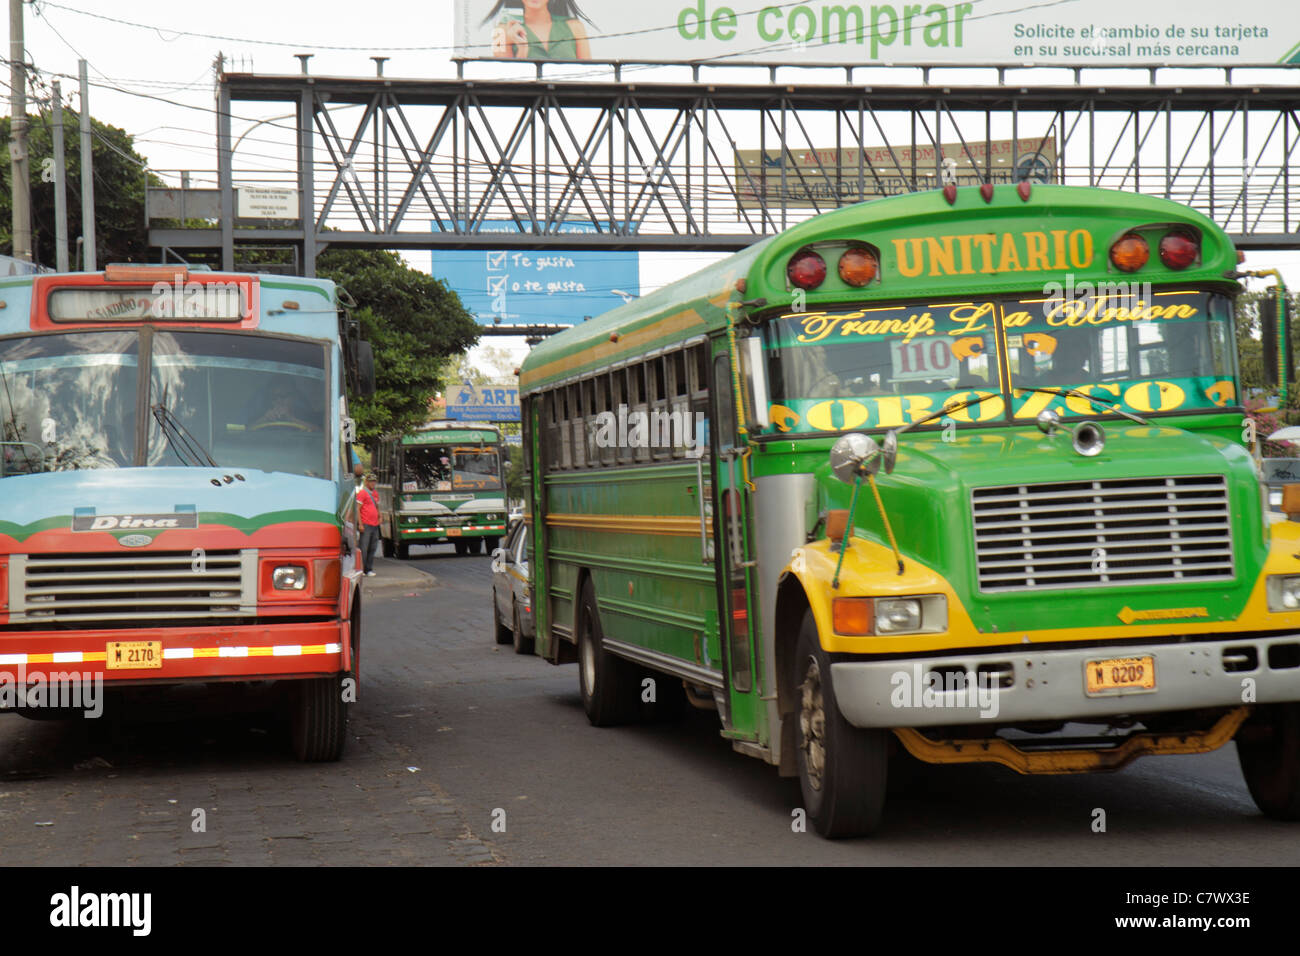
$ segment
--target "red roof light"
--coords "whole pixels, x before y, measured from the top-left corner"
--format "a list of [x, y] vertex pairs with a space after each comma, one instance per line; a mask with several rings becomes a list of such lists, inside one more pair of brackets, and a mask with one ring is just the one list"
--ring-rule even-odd
[[810, 249], [803, 249], [792, 257], [787, 268], [787, 277], [792, 285], [807, 290], [816, 289], [826, 279], [827, 269], [824, 259], [816, 252]]

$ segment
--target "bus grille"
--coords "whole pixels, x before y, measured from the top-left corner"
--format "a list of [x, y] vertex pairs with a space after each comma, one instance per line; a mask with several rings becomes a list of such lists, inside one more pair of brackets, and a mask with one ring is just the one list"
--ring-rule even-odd
[[972, 489], [972, 507], [979, 588], [985, 592], [1035, 588], [1065, 588], [1134, 585], [1185, 580], [1212, 581], [1231, 579], [1234, 573], [1229, 502], [1225, 478], [1220, 475], [1063, 482]]
[[256, 614], [256, 550], [206, 551], [201, 558], [189, 552], [124, 555], [87, 554], [15, 555], [10, 562], [10, 623], [48, 624], [136, 621], [146, 625], [159, 620], [226, 618]]

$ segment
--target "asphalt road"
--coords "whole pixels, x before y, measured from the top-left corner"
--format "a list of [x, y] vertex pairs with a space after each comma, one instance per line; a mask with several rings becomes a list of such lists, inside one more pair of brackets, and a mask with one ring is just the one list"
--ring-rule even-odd
[[[800, 805], [798, 785], [763, 763], [731, 751], [712, 714], [691, 711], [680, 721], [599, 730], [588, 725], [578, 695], [576, 665], [553, 666], [493, 642], [488, 556], [458, 557], [446, 546], [416, 550], [410, 562], [380, 561], [378, 577], [367, 580], [365, 669], [348, 752], [339, 764], [302, 765], [293, 762], [265, 695], [246, 694], [240, 714], [227, 712], [231, 700], [192, 692], [98, 721], [28, 721], [13, 715], [0, 716], [0, 838], [5, 864], [487, 864], [1210, 865], [1293, 865], [1300, 860], [1300, 827], [1268, 821], [1257, 812], [1239, 775], [1234, 745], [1203, 756], [1146, 758], [1113, 775], [1027, 778], [995, 766], [921, 767], [907, 793], [891, 797], [883, 831], [871, 839], [835, 842], [792, 829], [792, 811]], [[1098, 809], [1105, 812], [1105, 832], [1094, 830]]]

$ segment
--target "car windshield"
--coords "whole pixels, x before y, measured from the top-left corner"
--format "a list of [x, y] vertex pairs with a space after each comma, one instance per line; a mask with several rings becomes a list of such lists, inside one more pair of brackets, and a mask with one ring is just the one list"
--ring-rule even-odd
[[136, 331], [110, 330], [0, 339], [0, 417], [4, 423], [0, 474], [127, 467], [133, 463], [136, 451], [136, 413], [139, 358]]
[[488, 490], [500, 488], [499, 469], [496, 450], [444, 445], [411, 445], [403, 447], [404, 469], [402, 491], [430, 491], [441, 492]]
[[[1152, 292], [1147, 288], [1140, 296], [1092, 291], [1085, 296], [1016, 297], [943, 303], [913, 303], [780, 315], [763, 327], [772, 399], [772, 420], [780, 431], [809, 432], [898, 427], [921, 419], [948, 404], [985, 396], [989, 399], [951, 413], [957, 423], [1030, 419], [1049, 406], [1064, 416], [1097, 416], [1110, 402], [1138, 414], [1212, 408], [1237, 404], [1231, 301], [1226, 295], [1196, 291]], [[1100, 405], [1078, 397], [1021, 391], [1030, 388], [1079, 390], [1099, 397]], [[995, 331], [1000, 323], [1006, 334], [1006, 367], [1011, 381], [1003, 383]]]
[[152, 467], [191, 464], [173, 430], [166, 428], [157, 411], [160, 406], [222, 467], [286, 472], [322, 477], [328, 474], [328, 441], [326, 353], [321, 344], [268, 337], [211, 332], [159, 332], [154, 335], [147, 461]]

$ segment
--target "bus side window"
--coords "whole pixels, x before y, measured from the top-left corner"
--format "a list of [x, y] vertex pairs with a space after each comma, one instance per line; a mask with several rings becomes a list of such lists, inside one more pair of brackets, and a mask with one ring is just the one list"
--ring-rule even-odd
[[[610, 388], [611, 396], [611, 403], [615, 416], [615, 429], [620, 419], [626, 421], [627, 409], [627, 370], [623, 368], [618, 368], [610, 374], [611, 384]], [[631, 461], [631, 452], [625, 434], [617, 444], [612, 457], [612, 462], [623, 464]]]
[[[699, 423], [707, 423], [709, 413], [708, 408], [708, 344], [701, 344], [691, 348], [689, 357], [690, 381], [690, 436], [694, 442], [707, 443], [707, 426], [701, 428]], [[702, 453], [699, 449], [692, 452], [696, 456]]]
[[[633, 431], [633, 422], [642, 422], [640, 440], [630, 443], [634, 445], [632, 452], [635, 461], [642, 462], [649, 460], [650, 452], [647, 436], [649, 408], [646, 385], [647, 368], [645, 362], [639, 362], [629, 367], [630, 384], [629, 407], [629, 432]], [[637, 416], [634, 420], [633, 415]]]
[[671, 440], [673, 457], [682, 458], [686, 453], [686, 442], [692, 438], [689, 411], [689, 384], [687, 380], [687, 358], [685, 350], [678, 350], [669, 355], [670, 386], [672, 398], [671, 409]]
[[665, 436], [664, 432], [669, 430], [670, 397], [668, 387], [665, 357], [661, 355], [650, 360], [650, 376], [652, 390], [649, 401], [648, 437], [651, 447], [652, 457], [656, 459], [671, 457], [671, 435]]

